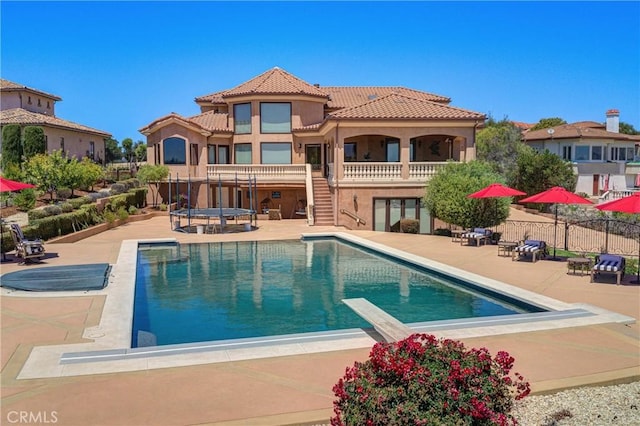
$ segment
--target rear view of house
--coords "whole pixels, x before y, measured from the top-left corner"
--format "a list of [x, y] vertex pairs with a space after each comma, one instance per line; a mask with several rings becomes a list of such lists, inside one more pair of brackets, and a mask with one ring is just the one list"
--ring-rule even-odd
[[[148, 163], [168, 165], [173, 179], [191, 180], [191, 207], [232, 207], [262, 210], [279, 209], [283, 219], [306, 217], [310, 224], [344, 226], [351, 229], [395, 230], [401, 218], [419, 219], [421, 233], [430, 233], [432, 220], [421, 201], [428, 181], [447, 161], [465, 162], [475, 158], [475, 130], [486, 119], [483, 114], [451, 106], [447, 97], [402, 87], [348, 87], [311, 84], [277, 67], [232, 88], [197, 97], [195, 101], [200, 107], [201, 113], [190, 118], [173, 112], [152, 122], [139, 130], [147, 137]], [[255, 176], [257, 191], [249, 196], [248, 176]], [[166, 201], [169, 193], [166, 183], [161, 191]]]

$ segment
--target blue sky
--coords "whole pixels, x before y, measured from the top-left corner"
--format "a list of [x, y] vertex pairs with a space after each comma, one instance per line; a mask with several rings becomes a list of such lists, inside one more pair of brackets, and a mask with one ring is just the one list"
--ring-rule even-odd
[[451, 105], [515, 121], [536, 122], [543, 117], [561, 117], [569, 122], [586, 120], [605, 121], [605, 110], [619, 108], [621, 120], [640, 130], [640, 2], [206, 2], [81, 2], [19, 2], [3, 0], [1, 4], [0, 73], [3, 78], [61, 96], [55, 110], [59, 117], [112, 133], [115, 139], [146, 140], [137, 129], [173, 111], [189, 117], [200, 112], [193, 98], [236, 86], [277, 65], [311, 84], [355, 86], [402, 86], [452, 97]]

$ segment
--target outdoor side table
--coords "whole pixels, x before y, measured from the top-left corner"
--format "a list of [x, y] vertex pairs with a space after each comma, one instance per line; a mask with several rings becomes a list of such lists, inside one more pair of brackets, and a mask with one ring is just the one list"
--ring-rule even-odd
[[451, 230], [452, 243], [453, 242], [460, 241], [461, 239], [462, 234], [466, 232], [465, 230], [459, 229], [453, 229], [455, 230]]
[[577, 270], [579, 270], [582, 277], [585, 272], [588, 274], [591, 267], [591, 259], [584, 257], [575, 257], [573, 258], [568, 258], [567, 261], [568, 270], [567, 273], [572, 273], [575, 275]]
[[518, 245], [518, 243], [514, 242], [503, 241], [499, 241], [497, 245], [498, 245], [498, 255], [501, 256], [511, 256], [513, 251]]

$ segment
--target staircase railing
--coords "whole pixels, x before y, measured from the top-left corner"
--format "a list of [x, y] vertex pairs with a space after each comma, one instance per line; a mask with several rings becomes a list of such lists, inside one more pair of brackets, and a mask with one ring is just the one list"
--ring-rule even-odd
[[312, 226], [315, 222], [314, 217], [314, 207], [315, 203], [314, 198], [314, 192], [312, 174], [312, 168], [311, 164], [307, 163], [305, 171], [306, 171], [305, 184], [306, 189], [307, 207], [306, 205], [307, 221], [308, 225]]
[[340, 212], [350, 217], [356, 221], [356, 224], [361, 224], [366, 225], [366, 220], [360, 217], [356, 214], [350, 211], [343, 209], [341, 209]]

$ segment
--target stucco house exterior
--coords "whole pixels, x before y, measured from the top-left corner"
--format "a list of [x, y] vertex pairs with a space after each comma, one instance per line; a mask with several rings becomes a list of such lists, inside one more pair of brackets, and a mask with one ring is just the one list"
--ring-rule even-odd
[[0, 78], [0, 128], [9, 124], [17, 124], [21, 126], [40, 126], [44, 131], [47, 147], [47, 152], [51, 153], [55, 150], [63, 150], [67, 156], [79, 158], [87, 157], [104, 165], [105, 140], [112, 136], [107, 132], [69, 121], [56, 116], [55, 111], [55, 103], [62, 100], [58, 96]]
[[[191, 118], [172, 112], [139, 129], [147, 137], [148, 163], [168, 165], [173, 179], [190, 180], [192, 207], [235, 207], [262, 210], [280, 208], [283, 219], [306, 217], [310, 224], [331, 224], [353, 229], [394, 230], [402, 217], [419, 219], [421, 233], [430, 233], [432, 220], [421, 202], [427, 182], [434, 173], [448, 161], [466, 162], [475, 158], [476, 128], [484, 122], [484, 114], [451, 106], [448, 97], [402, 87], [349, 87], [312, 84], [276, 67], [234, 87], [194, 98], [201, 112]], [[254, 176], [257, 188], [256, 205], [249, 206], [247, 176]], [[168, 195], [166, 182], [161, 192], [166, 202]]]
[[573, 164], [574, 172], [577, 176], [576, 192], [580, 192], [595, 196], [603, 195], [609, 191], [630, 189], [640, 183], [637, 178], [640, 172], [638, 149], [640, 145], [640, 136], [619, 133], [619, 110], [611, 109], [606, 112], [606, 120], [605, 124], [592, 121], [585, 121], [561, 125], [546, 129], [524, 132], [523, 141], [538, 151], [548, 150]]

